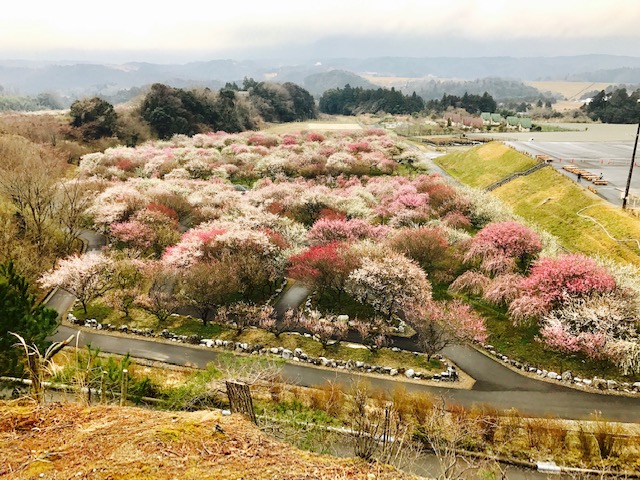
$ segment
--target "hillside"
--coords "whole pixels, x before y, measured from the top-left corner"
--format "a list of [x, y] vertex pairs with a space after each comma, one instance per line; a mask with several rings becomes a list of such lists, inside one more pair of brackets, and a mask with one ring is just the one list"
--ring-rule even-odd
[[512, 149], [501, 143], [493, 142], [472, 149], [454, 152], [436, 159], [435, 161], [454, 177], [464, 183], [476, 188], [484, 188], [516, 172], [525, 171], [536, 164], [535, 160]]
[[352, 87], [362, 87], [366, 89], [377, 88], [374, 84], [360, 76], [350, 72], [342, 70], [332, 70], [332, 71], [313, 74], [304, 78], [303, 85], [312, 95], [319, 96], [329, 89], [342, 88], [348, 84]]
[[[496, 78], [523, 80], [563, 80], [569, 77], [574, 80], [607, 82], [630, 81], [637, 76], [637, 70], [640, 66], [640, 58], [609, 55], [581, 55], [560, 57], [477, 57], [469, 58], [447, 57], [385, 57], [363, 58], [329, 58], [300, 61], [282, 60], [260, 61], [223, 59], [177, 64], [160, 64], [140, 62], [109, 64], [73, 62], [0, 61], [0, 87], [13, 95], [31, 95], [48, 92], [75, 98], [94, 95], [112, 95], [121, 90], [158, 83], [166, 83], [176, 87], [207, 86], [215, 90], [228, 81], [241, 82], [244, 77], [281, 82], [289, 81], [300, 84], [310, 75], [340, 70], [362, 75], [418, 79], [429, 77], [469, 80]], [[526, 94], [519, 82], [512, 82], [522, 94]]]
[[189, 413], [152, 411], [138, 408], [107, 406], [86, 407], [75, 404], [58, 404], [42, 406], [2, 402], [0, 406], [0, 478], [15, 479], [42, 478], [143, 479], [308, 479], [408, 479], [413, 477], [383, 465], [369, 464], [353, 459], [341, 459], [302, 451], [272, 439], [238, 416], [224, 417], [217, 411], [202, 411]]
[[618, 243], [608, 237], [601, 227], [589, 220], [578, 216], [577, 212], [583, 208], [588, 207], [583, 213], [597, 220], [616, 238], [621, 239], [633, 238], [640, 239], [640, 221], [620, 209], [597, 197], [552, 168], [545, 168], [528, 176], [519, 178], [491, 192], [512, 208], [514, 212], [558, 237], [565, 248], [593, 255], [603, 255], [622, 262], [629, 262], [640, 266], [640, 253], [635, 242]]
[[[532, 174], [516, 179], [491, 192], [511, 208], [518, 215], [546, 230], [557, 237], [563, 247], [570, 251], [581, 252], [591, 255], [602, 255], [624, 263], [631, 263], [640, 266], [640, 253], [634, 241], [620, 243], [613, 240], [594, 222], [577, 214], [582, 208], [589, 207], [582, 213], [595, 219], [605, 227], [612, 236], [618, 239], [640, 239], [640, 220], [601, 199], [552, 168], [544, 168]], [[534, 160], [500, 143], [493, 142], [467, 150], [459, 151], [437, 158], [436, 162], [455, 178], [468, 185], [481, 189], [516, 172], [526, 170], [535, 164]]]

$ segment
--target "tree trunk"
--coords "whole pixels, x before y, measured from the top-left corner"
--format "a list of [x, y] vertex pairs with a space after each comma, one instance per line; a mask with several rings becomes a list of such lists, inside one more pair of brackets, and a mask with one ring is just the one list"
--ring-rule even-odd
[[253, 407], [252, 399], [249, 386], [245, 383], [233, 381], [227, 381], [226, 383], [227, 393], [230, 405], [230, 409], [232, 413], [240, 413], [245, 415], [255, 424], [257, 424], [257, 419]]

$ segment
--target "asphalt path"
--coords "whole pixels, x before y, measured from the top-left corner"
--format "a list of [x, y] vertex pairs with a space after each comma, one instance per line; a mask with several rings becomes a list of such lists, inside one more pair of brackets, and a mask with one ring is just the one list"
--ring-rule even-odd
[[[441, 396], [449, 403], [457, 403], [469, 407], [473, 405], [489, 405], [502, 410], [515, 408], [525, 414], [540, 416], [550, 415], [570, 419], [584, 419], [597, 410], [607, 419], [626, 422], [640, 422], [640, 399], [626, 397], [602, 395], [574, 390], [560, 385], [528, 379], [503, 367], [505, 371], [495, 371], [500, 381], [495, 383], [489, 382], [478, 383], [470, 390], [450, 388], [444, 383], [440, 386], [407, 381], [401, 383], [409, 391]], [[119, 354], [130, 354], [135, 357], [172, 364], [204, 368], [209, 362], [215, 362], [218, 353], [212, 349], [175, 343], [158, 342], [151, 340], [109, 335], [96, 331], [81, 331], [78, 342], [80, 346], [90, 344], [104, 352]], [[390, 392], [399, 385], [399, 380], [303, 365], [288, 363], [283, 366], [282, 375], [285, 381], [303, 386], [319, 385], [328, 380], [336, 381], [348, 386], [357, 378], [366, 378], [373, 388]], [[58, 340], [65, 339], [79, 330], [61, 325], [52, 338]], [[515, 383], [506, 391], [501, 386], [504, 373]], [[477, 358], [470, 354], [469, 361], [476, 362]], [[485, 357], [487, 361], [495, 363], [490, 359]]]
[[[50, 297], [45, 300], [45, 306], [54, 309], [61, 314], [68, 312], [75, 302], [75, 297], [69, 293], [62, 289], [56, 289]], [[100, 250], [106, 244], [106, 240], [105, 236], [93, 231], [85, 230], [81, 232], [79, 237], [85, 244], [85, 251], [87, 252]]]
[[[543, 381], [517, 373], [496, 360], [468, 346], [458, 345], [446, 348], [443, 354], [476, 380], [472, 390], [448, 388], [444, 382], [442, 386], [413, 382], [403, 382], [407, 390], [442, 395], [446, 401], [470, 406], [474, 404], [488, 404], [500, 409], [516, 408], [524, 413], [538, 416], [551, 415], [564, 418], [578, 419], [586, 418], [595, 411], [601, 412], [604, 417], [613, 420], [632, 422], [640, 422], [640, 399], [634, 398], [585, 392], [554, 383]], [[216, 352], [205, 348], [129, 337], [115, 336], [96, 331], [81, 331], [78, 345], [90, 344], [103, 352], [130, 355], [135, 357], [178, 365], [187, 365], [203, 368], [216, 358]], [[282, 373], [286, 381], [305, 386], [319, 385], [328, 380], [334, 380], [346, 385], [362, 375], [340, 370], [324, 369], [302, 364], [286, 363]], [[309, 293], [303, 285], [294, 285], [276, 307], [281, 310], [299, 305]], [[63, 290], [58, 290], [47, 300], [47, 305], [61, 313], [65, 312], [73, 305], [74, 297]], [[375, 376], [365, 376], [373, 388], [391, 392], [397, 386], [399, 380]], [[100, 249], [105, 243], [104, 236], [87, 231], [80, 236], [87, 243], [87, 251]], [[52, 339], [57, 341], [63, 340], [80, 330], [60, 325]], [[417, 350], [414, 341], [408, 338], [394, 337], [394, 345], [407, 350]]]

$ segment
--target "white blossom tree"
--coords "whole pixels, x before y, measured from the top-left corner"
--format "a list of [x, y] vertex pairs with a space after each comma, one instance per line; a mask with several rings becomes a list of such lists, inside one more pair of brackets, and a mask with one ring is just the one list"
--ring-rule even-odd
[[105, 294], [112, 286], [112, 278], [115, 264], [113, 260], [100, 252], [89, 252], [83, 255], [74, 255], [58, 261], [57, 266], [42, 276], [39, 281], [42, 287], [46, 289], [57, 287], [64, 289], [76, 297], [81, 304], [86, 315], [89, 302]]
[[347, 283], [347, 292], [355, 298], [358, 302], [369, 305], [379, 314], [389, 320], [395, 315], [412, 308], [423, 303], [431, 298], [431, 286], [424, 271], [413, 261], [400, 254], [391, 252], [383, 258], [363, 258], [361, 266], [350, 274]]

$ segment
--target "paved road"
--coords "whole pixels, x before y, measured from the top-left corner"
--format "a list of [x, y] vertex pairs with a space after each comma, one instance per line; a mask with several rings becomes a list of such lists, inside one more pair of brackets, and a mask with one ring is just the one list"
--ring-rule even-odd
[[[468, 346], [453, 346], [446, 349], [443, 353], [477, 381], [472, 390], [464, 390], [433, 386], [416, 383], [405, 383], [408, 390], [442, 395], [449, 401], [469, 406], [475, 403], [492, 405], [501, 409], [515, 408], [533, 415], [553, 415], [565, 418], [584, 418], [596, 410], [601, 411], [605, 417], [614, 420], [633, 422], [640, 421], [640, 399], [601, 395], [579, 391], [559, 385], [530, 378], [519, 374]], [[210, 349], [196, 348], [180, 344], [169, 344], [140, 339], [111, 336], [98, 332], [82, 332], [80, 338], [81, 346], [89, 343], [105, 352], [124, 354], [129, 353], [135, 357], [182, 365], [204, 366], [215, 359], [216, 353]], [[304, 365], [288, 364], [284, 367], [283, 376], [287, 381], [307, 386], [320, 384], [330, 379], [349, 385], [357, 374], [316, 368]], [[64, 313], [73, 303], [74, 299], [69, 293], [58, 290], [46, 304]], [[300, 304], [308, 293], [304, 287], [295, 285], [288, 292], [288, 297], [281, 302], [282, 308]], [[90, 232], [83, 232], [82, 236], [87, 242], [87, 250], [97, 250], [104, 244], [104, 236]], [[367, 376], [373, 387], [389, 391], [398, 385], [396, 380]], [[63, 340], [76, 331], [61, 325], [53, 336], [54, 340]], [[415, 345], [411, 339], [397, 338], [393, 342], [402, 349], [415, 350]]]
[[[472, 390], [464, 390], [442, 387], [407, 382], [403, 383], [409, 391], [441, 395], [449, 402], [458, 403], [468, 406], [475, 404], [489, 404], [500, 409], [516, 408], [524, 413], [534, 415], [553, 415], [564, 418], [575, 419], [587, 418], [594, 411], [601, 411], [605, 418], [627, 422], [640, 422], [640, 399], [601, 395], [573, 390], [562, 386], [528, 379], [509, 370], [497, 371], [496, 383], [488, 379], [476, 385]], [[161, 343], [150, 340], [113, 336], [98, 332], [80, 332], [80, 345], [90, 344], [104, 352], [123, 354], [129, 353], [136, 357], [179, 365], [189, 365], [203, 368], [208, 363], [216, 360], [217, 353], [210, 349], [179, 344]], [[282, 374], [286, 381], [305, 386], [319, 385], [329, 379], [348, 385], [359, 375], [338, 370], [329, 370], [294, 364], [285, 364]], [[373, 388], [391, 392], [399, 384], [396, 380], [366, 376]], [[66, 338], [77, 330], [61, 325], [53, 337], [56, 341]], [[507, 391], [501, 386], [502, 378], [506, 378], [513, 383]], [[467, 361], [475, 363], [478, 359], [470, 354]], [[496, 363], [486, 357], [487, 362]]]
[[[54, 309], [61, 314], [66, 313], [73, 305], [75, 301], [75, 297], [64, 290], [60, 289], [56, 289], [56, 291], [45, 301], [45, 305], [50, 308]], [[106, 239], [104, 235], [88, 230], [83, 230], [79, 237], [85, 242], [86, 247], [86, 251], [95, 251], [100, 249], [106, 244]]]

